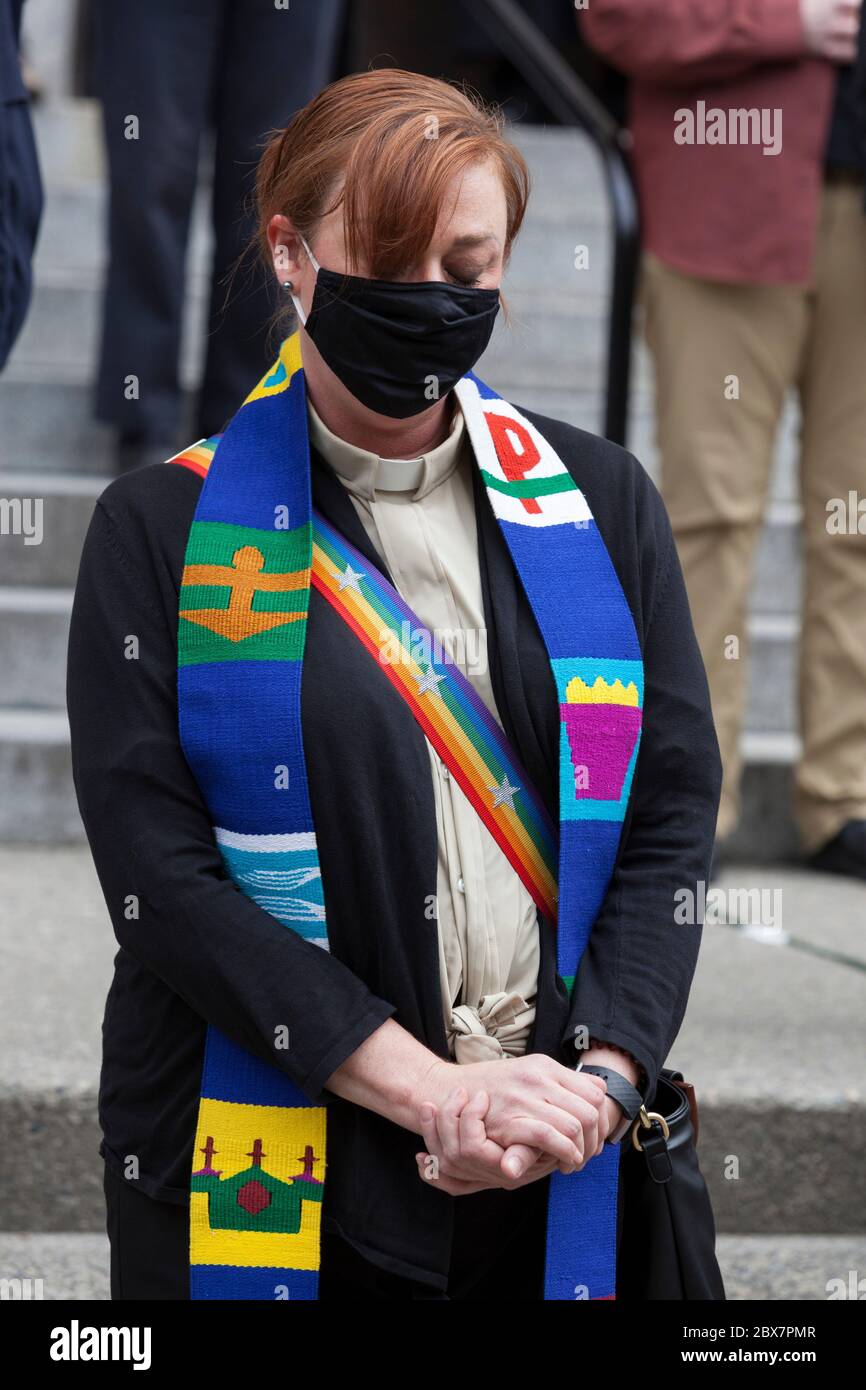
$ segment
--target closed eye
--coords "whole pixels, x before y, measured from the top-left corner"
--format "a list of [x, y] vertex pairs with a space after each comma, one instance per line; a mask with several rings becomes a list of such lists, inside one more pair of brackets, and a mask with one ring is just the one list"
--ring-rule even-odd
[[477, 275], [469, 280], [455, 275], [451, 272], [445, 271], [452, 283], [466, 287], [474, 287], [479, 285], [481, 276]]

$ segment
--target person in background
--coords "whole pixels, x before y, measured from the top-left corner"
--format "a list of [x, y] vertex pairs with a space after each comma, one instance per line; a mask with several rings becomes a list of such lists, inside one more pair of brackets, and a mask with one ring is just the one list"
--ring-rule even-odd
[[[866, 527], [856, 521], [840, 535], [827, 518], [835, 498], [849, 502], [866, 485], [866, 222], [864, 218], [863, 85], [854, 79], [861, 0], [639, 0], [595, 0], [580, 18], [589, 43], [630, 79], [630, 118], [645, 245], [643, 291], [647, 340], [654, 359], [662, 484], [687, 582], [695, 624], [709, 678], [725, 772], [717, 832], [723, 842], [737, 823], [746, 663], [728, 658], [731, 634], [745, 644], [746, 611], [755, 547], [764, 514], [775, 434], [786, 392], [796, 386], [802, 410], [801, 477], [805, 571], [799, 682], [802, 754], [796, 774], [796, 812], [804, 850], [813, 866], [866, 879]], [[763, 113], [761, 139], [739, 143], [728, 130], [723, 141], [688, 142], [687, 109], [698, 123], [708, 111]]]
[[214, 238], [206, 359], [193, 430], [202, 437], [221, 430], [249, 383], [268, 367], [267, 327], [276, 305], [271, 285], [256, 267], [233, 275], [254, 231], [245, 202], [263, 139], [273, 127], [282, 126], [330, 79], [342, 22], [344, 0], [300, 0], [281, 8], [269, 0], [148, 0], [93, 0], [94, 83], [102, 104], [110, 186], [108, 222], [109, 257], [96, 394], [96, 416], [117, 429], [119, 470], [164, 458], [176, 448], [181, 415], [180, 353], [187, 244], [203, 134], [212, 127], [215, 144], [211, 214]]
[[26, 317], [31, 295], [32, 279], [31, 261], [41, 219], [43, 195], [39, 164], [30, 115], [28, 91], [23, 78], [19, 58], [20, 26], [24, 0], [0, 0], [0, 371], [4, 367]]

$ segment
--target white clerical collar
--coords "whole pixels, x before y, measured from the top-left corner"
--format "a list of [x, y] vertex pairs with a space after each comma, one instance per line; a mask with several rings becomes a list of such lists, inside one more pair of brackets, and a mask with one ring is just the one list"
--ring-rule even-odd
[[453, 416], [449, 433], [445, 440], [433, 449], [414, 459], [387, 459], [349, 443], [333, 433], [320, 418], [308, 396], [307, 401], [310, 443], [340, 477], [348, 489], [357, 495], [372, 500], [377, 492], [411, 493], [411, 500], [419, 500], [447, 478], [457, 465], [465, 433], [464, 417], [455, 395], [453, 399]]

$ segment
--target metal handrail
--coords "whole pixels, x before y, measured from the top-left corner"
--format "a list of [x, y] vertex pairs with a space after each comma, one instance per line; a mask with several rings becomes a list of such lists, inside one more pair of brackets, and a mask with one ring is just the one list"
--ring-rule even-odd
[[640, 243], [637, 197], [624, 152], [631, 146], [628, 135], [515, 0], [471, 0], [472, 17], [482, 26], [557, 122], [566, 125], [579, 124], [591, 139], [601, 159], [608, 192], [614, 231], [614, 253], [611, 273], [604, 434], [619, 445], [626, 443], [631, 363], [632, 327]]

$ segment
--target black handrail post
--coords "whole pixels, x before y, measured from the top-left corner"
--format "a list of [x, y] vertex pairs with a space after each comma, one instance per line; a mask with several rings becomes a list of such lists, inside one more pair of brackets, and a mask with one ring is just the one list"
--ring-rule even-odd
[[613, 215], [614, 247], [610, 276], [610, 305], [608, 339], [607, 376], [604, 431], [607, 438], [624, 446], [627, 440], [631, 371], [633, 320], [638, 274], [640, 239], [636, 197], [628, 169], [622, 157], [605, 165]]
[[631, 365], [632, 330], [640, 244], [637, 200], [625, 153], [627, 134], [515, 0], [471, 0], [472, 15], [482, 26], [556, 120], [563, 125], [580, 125], [591, 139], [601, 159], [612, 216], [614, 244], [611, 272], [604, 430], [606, 437], [622, 445], [626, 443]]

